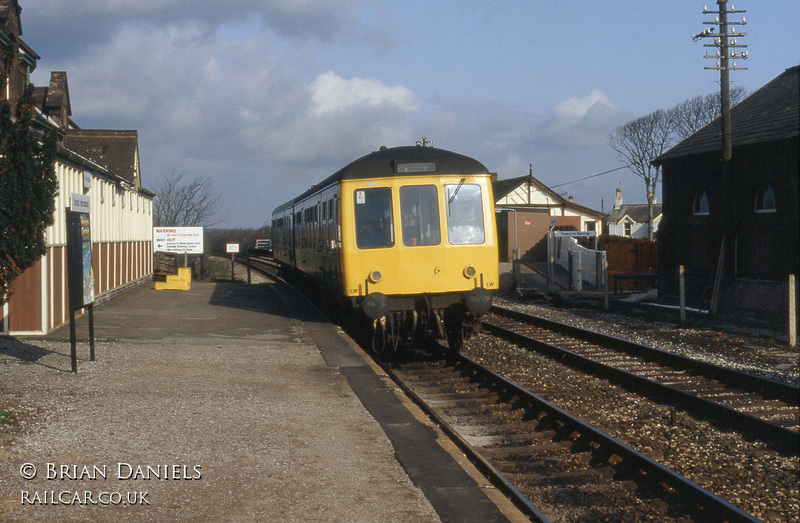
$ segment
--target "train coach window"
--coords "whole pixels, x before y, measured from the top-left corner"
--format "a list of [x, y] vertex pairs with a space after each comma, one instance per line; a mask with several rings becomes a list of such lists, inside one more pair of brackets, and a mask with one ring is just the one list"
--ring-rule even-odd
[[356, 244], [358, 248], [363, 249], [392, 247], [394, 243], [391, 192], [391, 188], [373, 188], [369, 189], [359, 189], [354, 192], [354, 199], [356, 235]]
[[458, 184], [446, 185], [445, 192], [447, 213], [448, 235], [449, 242], [454, 245], [482, 244], [485, 240], [481, 187], [475, 184], [464, 184], [463, 180]]
[[436, 186], [430, 185], [426, 186], [405, 186], [400, 188], [400, 202], [401, 208], [403, 244], [407, 246], [427, 246], [440, 244], [440, 233], [438, 199]]

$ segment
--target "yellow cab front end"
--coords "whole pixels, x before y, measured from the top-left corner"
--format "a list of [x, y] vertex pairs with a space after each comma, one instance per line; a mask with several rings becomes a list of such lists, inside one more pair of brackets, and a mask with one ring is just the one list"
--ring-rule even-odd
[[341, 270], [344, 295], [358, 302], [371, 295], [388, 297], [385, 309], [374, 314], [412, 309], [414, 300], [424, 299], [437, 308], [461, 299], [469, 293], [479, 293], [491, 302], [491, 293], [498, 288], [499, 280], [493, 199], [490, 175], [451, 175], [438, 174], [344, 181], [341, 186]]

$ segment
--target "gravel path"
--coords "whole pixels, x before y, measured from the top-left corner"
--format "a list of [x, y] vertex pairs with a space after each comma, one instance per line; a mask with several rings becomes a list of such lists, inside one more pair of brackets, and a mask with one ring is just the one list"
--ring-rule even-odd
[[[234, 284], [194, 284], [188, 293], [163, 295], [161, 308], [135, 303], [136, 298], [161, 291], [143, 290], [120, 297], [123, 307], [99, 308], [94, 315], [100, 328], [96, 362], [80, 361], [78, 374], [69, 373], [69, 344], [62, 340], [19, 341], [0, 338], [0, 408], [13, 423], [0, 425], [0, 521], [439, 521], [433, 509], [396, 460], [394, 450], [376, 421], [369, 415], [337, 368], [328, 367], [305, 331], [303, 323], [281, 312], [282, 302], [273, 294], [274, 310], [264, 310], [267, 300], [237, 300], [245, 289], [263, 293], [272, 291]], [[159, 319], [173, 317], [169, 310], [183, 310], [183, 321], [165, 326]], [[79, 346], [80, 356], [89, 353], [85, 343]]]

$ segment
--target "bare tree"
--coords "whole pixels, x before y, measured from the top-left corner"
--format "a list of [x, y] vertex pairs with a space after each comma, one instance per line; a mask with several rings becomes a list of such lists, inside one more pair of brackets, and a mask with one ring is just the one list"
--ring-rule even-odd
[[619, 127], [609, 135], [609, 144], [618, 153], [618, 157], [627, 164], [631, 171], [638, 176], [645, 182], [649, 221], [648, 226], [648, 236], [651, 241], [654, 237], [653, 224], [653, 206], [661, 169], [651, 164], [651, 160], [663, 153], [670, 145], [673, 134], [673, 126], [672, 115], [667, 111], [659, 109], [645, 116], [627, 123]]
[[[675, 126], [675, 141], [682, 141], [718, 117], [721, 109], [720, 92], [703, 95], [688, 99], [678, 104], [669, 110]], [[736, 105], [748, 95], [744, 87], [738, 86], [730, 89], [730, 100], [731, 106]]]
[[[688, 99], [667, 110], [658, 110], [645, 116], [627, 123], [619, 127], [609, 135], [609, 145], [618, 153], [618, 157], [627, 164], [631, 171], [642, 179], [645, 183], [648, 206], [648, 236], [651, 241], [654, 237], [653, 224], [653, 207], [661, 170], [649, 163], [677, 142], [686, 138], [718, 117], [720, 113], [720, 92]], [[736, 87], [730, 90], [731, 105], [735, 105], [747, 96], [747, 91], [741, 87]]]
[[221, 208], [222, 196], [214, 190], [211, 180], [207, 178], [197, 177], [190, 180], [186, 179], [186, 171], [173, 171], [156, 189], [156, 195], [153, 206], [153, 220], [155, 226], [211, 226], [220, 223], [225, 217], [218, 218]]

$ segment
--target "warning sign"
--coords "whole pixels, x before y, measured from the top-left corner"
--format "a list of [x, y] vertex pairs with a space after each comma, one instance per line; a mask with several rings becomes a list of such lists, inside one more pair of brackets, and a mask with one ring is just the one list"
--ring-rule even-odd
[[180, 254], [203, 254], [203, 227], [153, 227], [153, 246], [155, 252], [162, 252]]

